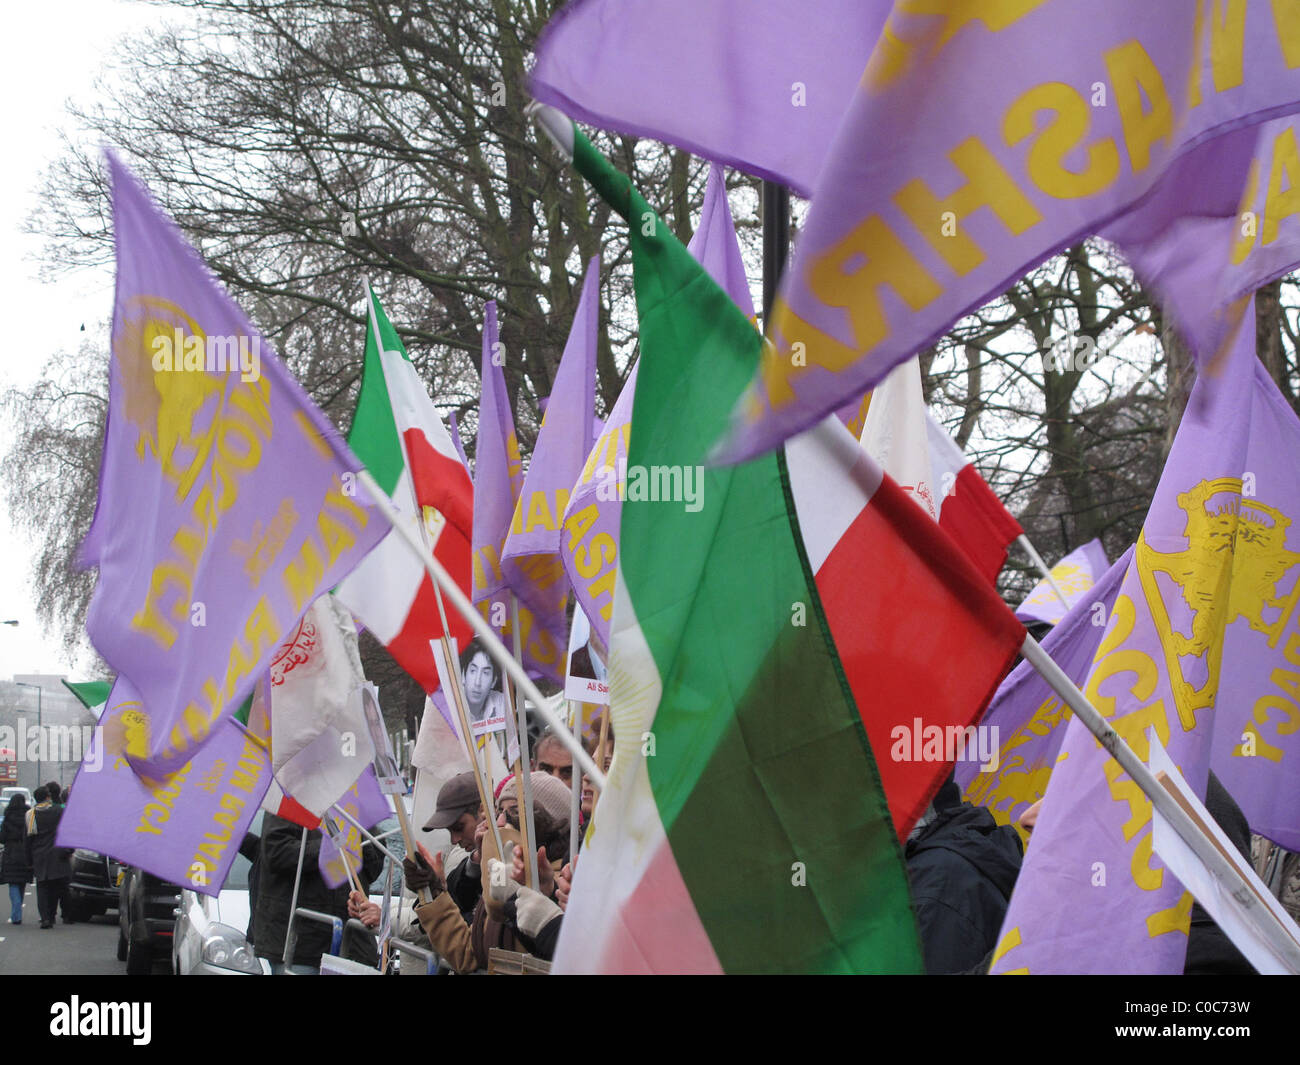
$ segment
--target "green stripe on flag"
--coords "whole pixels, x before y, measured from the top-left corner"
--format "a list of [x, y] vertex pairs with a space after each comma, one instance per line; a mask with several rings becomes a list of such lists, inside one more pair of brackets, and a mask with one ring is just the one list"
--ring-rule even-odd
[[[368, 315], [366, 322], [366, 335], [363, 376], [355, 414], [348, 436], [348, 444], [378, 483], [390, 496], [395, 491], [405, 466], [405, 458], [394, 419], [380, 351], [376, 345], [375, 330]], [[404, 349], [374, 294], [368, 291], [367, 296], [379, 325], [379, 331], [385, 345], [406, 357]]]
[[[655, 756], [646, 758], [651, 788], [676, 861], [717, 956], [726, 971], [840, 972], [923, 971], [903, 861], [861, 721], [838, 664], [799, 538], [779, 456], [770, 454], [737, 467], [703, 471], [703, 507], [692, 512], [681, 502], [624, 502], [620, 554], [623, 587], [664, 686], [653, 725]], [[574, 164], [630, 223], [642, 358], [632, 420], [628, 470], [665, 468], [683, 478], [702, 467], [757, 363], [762, 341], [749, 322], [626, 181], [578, 133]]]
[[112, 682], [108, 681], [78, 682], [63, 681], [64, 686], [88, 709], [93, 709], [106, 703], [111, 692]]

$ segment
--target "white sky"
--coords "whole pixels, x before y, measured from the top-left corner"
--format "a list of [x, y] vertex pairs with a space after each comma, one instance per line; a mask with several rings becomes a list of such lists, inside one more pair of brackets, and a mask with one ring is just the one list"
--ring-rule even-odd
[[[36, 193], [44, 170], [59, 152], [58, 131], [69, 126], [64, 106], [68, 99], [88, 102], [95, 77], [121, 35], [164, 20], [166, 12], [154, 7], [114, 0], [49, 0], [37, 5], [7, 5], [5, 45], [0, 57], [0, 143], [10, 146], [0, 164], [0, 320], [6, 324], [4, 342], [0, 347], [0, 390], [31, 385], [51, 358], [76, 352], [83, 338], [105, 328], [111, 314], [112, 270], [83, 272], [46, 285], [37, 280], [39, 241], [20, 232], [23, 223], [40, 204]], [[66, 673], [79, 680], [78, 667], [89, 670], [90, 662], [66, 662], [57, 639], [44, 633], [35, 617], [30, 579], [33, 548], [24, 535], [12, 529], [8, 507], [0, 497], [0, 620], [18, 619], [19, 627], [0, 626], [0, 679], [19, 673]], [[7, 450], [12, 439], [12, 426], [0, 419], [0, 448]]]

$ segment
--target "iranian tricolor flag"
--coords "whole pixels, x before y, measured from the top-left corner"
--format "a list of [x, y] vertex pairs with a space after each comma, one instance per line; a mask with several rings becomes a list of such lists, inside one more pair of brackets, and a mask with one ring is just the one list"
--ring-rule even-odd
[[630, 225], [642, 365], [634, 401], [628, 468], [659, 469], [693, 487], [690, 497], [623, 502], [619, 572], [611, 633], [611, 715], [618, 743], [576, 878], [555, 962], [560, 972], [918, 972], [923, 968], [899, 840], [947, 771], [947, 763], [891, 761], [891, 727], [921, 715], [929, 725], [974, 720], [1023, 639], [1023, 629], [941, 529], [888, 478], [837, 421], [830, 420], [779, 451], [735, 467], [704, 469], [705, 459], [758, 362], [762, 339], [732, 301], [653, 215], [646, 203], [575, 130], [575, 165]]
[[[423, 537], [435, 556], [461, 588], [469, 594], [473, 496], [471, 480], [414, 366], [373, 292], [368, 288], [369, 318], [362, 385], [348, 443], [417, 535]], [[436, 689], [439, 682], [429, 642], [442, 635], [433, 582], [394, 529], [337, 588], [336, 594], [428, 693]], [[471, 635], [468, 625], [449, 609], [447, 613], [451, 634], [463, 642]]]
[[1023, 530], [957, 444], [927, 410], [925, 417], [936, 502], [940, 527], [958, 544], [980, 573], [993, 585], [1006, 560], [1008, 546], [1023, 534]]

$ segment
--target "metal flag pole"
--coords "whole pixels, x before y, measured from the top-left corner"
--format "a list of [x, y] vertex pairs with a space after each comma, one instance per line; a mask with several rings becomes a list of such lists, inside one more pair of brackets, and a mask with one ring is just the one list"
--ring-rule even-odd
[[1300, 945], [1280, 927], [1275, 916], [1255, 894], [1246, 880], [1128, 745], [1093, 706], [1070, 678], [1031, 636], [1026, 635], [1021, 651], [1022, 655], [1097, 739], [1147, 797], [1198, 858], [1241, 905], [1259, 934], [1271, 942], [1294, 973], [1300, 973]]
[[301, 830], [301, 840], [289, 915], [284, 944], [281, 950], [282, 963], [285, 949], [292, 940], [294, 926], [296, 919], [296, 912], [306, 849], [308, 829], [304, 826]]
[[1064, 593], [1053, 577], [1050, 570], [1026, 536], [1022, 533], [1016, 540], [1038, 569], [1068, 611], [1069, 604]]

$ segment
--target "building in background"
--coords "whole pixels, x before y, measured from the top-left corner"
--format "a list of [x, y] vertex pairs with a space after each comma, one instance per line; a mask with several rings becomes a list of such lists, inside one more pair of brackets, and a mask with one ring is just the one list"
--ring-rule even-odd
[[72, 784], [94, 729], [96, 719], [63, 685], [63, 676], [47, 674], [17, 674], [9, 681], [0, 681], [0, 748], [13, 749], [17, 784], [33, 790], [41, 784], [54, 779], [64, 788]]

